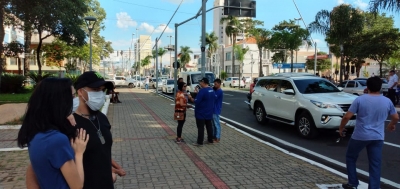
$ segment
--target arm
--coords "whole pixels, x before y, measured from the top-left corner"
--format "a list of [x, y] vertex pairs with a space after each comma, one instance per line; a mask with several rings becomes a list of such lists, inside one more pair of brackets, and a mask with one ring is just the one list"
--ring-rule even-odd
[[118, 174], [120, 176], [125, 176], [126, 174], [126, 173], [119, 164], [112, 159], [111, 161], [112, 167], [112, 172]]
[[27, 189], [40, 189], [39, 184], [36, 177], [35, 173], [34, 173], [32, 165], [30, 164], [27, 169], [26, 174], [26, 183]]
[[395, 127], [399, 119], [399, 115], [397, 113], [396, 111], [396, 113], [391, 115], [391, 122], [388, 124], [387, 129], [390, 131], [395, 131]]
[[343, 131], [345, 130], [345, 126], [354, 114], [355, 113], [353, 113], [349, 111], [343, 116], [339, 129], [339, 133], [341, 137], [344, 137], [344, 135]]

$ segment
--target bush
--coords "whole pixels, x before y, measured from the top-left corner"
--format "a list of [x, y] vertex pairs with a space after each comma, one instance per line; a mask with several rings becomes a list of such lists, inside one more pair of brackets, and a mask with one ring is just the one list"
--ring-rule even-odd
[[23, 82], [25, 79], [26, 78], [22, 75], [7, 73], [5, 73], [1, 75], [1, 80], [0, 89], [2, 93], [19, 93], [23, 92]]
[[80, 75], [72, 74], [66, 74], [65, 77], [71, 79], [73, 84], [76, 82], [79, 76]]
[[221, 71], [220, 75], [220, 79], [223, 80], [225, 80], [227, 77], [227, 73], [225, 71]]
[[36, 72], [29, 72], [28, 76], [34, 81], [35, 85], [39, 83], [42, 80], [49, 77], [54, 77], [54, 75], [49, 73], [43, 72], [42, 71], [42, 75], [40, 75]]

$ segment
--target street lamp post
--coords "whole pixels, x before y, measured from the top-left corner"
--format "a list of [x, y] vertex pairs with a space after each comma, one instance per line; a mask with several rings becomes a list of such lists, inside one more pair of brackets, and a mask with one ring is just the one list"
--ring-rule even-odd
[[169, 58], [170, 64], [170, 70], [169, 77], [172, 78], [172, 69], [173, 67], [172, 62], [171, 58], [172, 60], [171, 53], [172, 50], [171, 45], [171, 40], [173, 36], [172, 35], [168, 36], [166, 36], [170, 38], [170, 44], [168, 49], [170, 54], [170, 60]]
[[95, 24], [97, 20], [95, 17], [88, 16], [84, 18], [88, 28], [90, 41], [90, 65], [89, 70], [92, 71], [92, 44], [91, 35]]

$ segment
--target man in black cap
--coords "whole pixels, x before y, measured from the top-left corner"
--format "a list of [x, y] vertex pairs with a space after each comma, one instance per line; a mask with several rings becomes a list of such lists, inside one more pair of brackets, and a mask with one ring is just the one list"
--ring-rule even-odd
[[198, 81], [201, 87], [201, 88], [198, 93], [195, 100], [195, 113], [196, 123], [198, 130], [198, 135], [197, 142], [192, 145], [198, 146], [202, 146], [203, 145], [204, 135], [204, 124], [206, 127], [208, 140], [207, 141], [208, 145], [213, 143], [213, 130], [212, 123], [214, 106], [215, 98], [215, 94], [213, 89], [208, 85], [210, 84], [208, 78], [205, 77]]
[[103, 76], [97, 72], [90, 71], [88, 72], [84, 72], [77, 80], [74, 85], [79, 97], [79, 105], [74, 114], [75, 119], [77, 124], [76, 127], [85, 129], [90, 136], [90, 139], [88, 143], [83, 157], [84, 175], [84, 188], [114, 188], [114, 182], [116, 177], [113, 173], [123, 176], [127, 173], [111, 158], [111, 148], [113, 142], [111, 132], [111, 126], [107, 117], [100, 111], [105, 102], [105, 90], [112, 90], [113, 84], [104, 80]]

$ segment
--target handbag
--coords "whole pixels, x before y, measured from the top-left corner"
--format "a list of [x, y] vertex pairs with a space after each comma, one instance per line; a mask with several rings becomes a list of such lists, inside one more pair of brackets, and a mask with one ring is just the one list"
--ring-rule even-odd
[[175, 111], [174, 116], [174, 120], [184, 120], [184, 112], [182, 111]]

